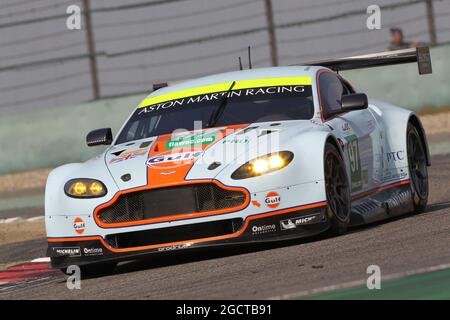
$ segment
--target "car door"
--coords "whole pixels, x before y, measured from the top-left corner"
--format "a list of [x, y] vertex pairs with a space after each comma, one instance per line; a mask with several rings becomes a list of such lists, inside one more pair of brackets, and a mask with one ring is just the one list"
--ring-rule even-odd
[[[324, 121], [331, 127], [334, 134], [338, 139], [344, 150], [344, 157], [349, 175], [349, 179], [351, 183], [351, 192], [353, 196], [372, 190], [380, 185], [378, 159], [382, 159], [382, 147], [380, 141], [381, 136], [380, 128], [370, 109], [356, 110], [350, 112], [340, 113], [342, 96], [348, 94], [354, 93], [353, 90], [343, 79], [333, 72], [325, 72], [319, 75], [319, 82], [321, 106]], [[332, 115], [328, 115], [336, 111], [339, 113]]]

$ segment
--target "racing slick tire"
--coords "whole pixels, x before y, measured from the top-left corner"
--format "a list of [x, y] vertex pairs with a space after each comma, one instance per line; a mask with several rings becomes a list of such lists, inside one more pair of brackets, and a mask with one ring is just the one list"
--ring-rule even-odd
[[[108, 275], [112, 273], [115, 269], [117, 265], [117, 262], [109, 262], [105, 263], [100, 263], [88, 265], [79, 266], [82, 278], [88, 278], [92, 277]], [[68, 274], [67, 272], [67, 268], [62, 268], [61, 270], [64, 274]]]
[[425, 147], [416, 127], [413, 124], [409, 123], [407, 129], [407, 149], [408, 161], [411, 183], [412, 202], [414, 209], [414, 213], [419, 213], [424, 212], [428, 201], [429, 188], [427, 166]]
[[325, 146], [324, 159], [325, 187], [328, 206], [327, 209], [327, 214], [330, 225], [328, 233], [333, 236], [344, 234], [347, 230], [350, 221], [351, 205], [351, 199], [349, 183], [344, 162], [340, 154], [336, 148], [332, 143], [327, 142]]

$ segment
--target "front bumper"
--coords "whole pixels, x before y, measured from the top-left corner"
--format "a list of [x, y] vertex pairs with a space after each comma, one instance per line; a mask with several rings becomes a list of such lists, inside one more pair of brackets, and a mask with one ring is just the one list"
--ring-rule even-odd
[[[136, 259], [143, 256], [171, 251], [250, 243], [284, 240], [315, 235], [327, 230], [329, 226], [326, 214], [326, 202], [318, 202], [311, 204], [251, 215], [241, 222], [231, 221], [231, 228], [221, 228], [217, 234], [202, 233], [196, 230], [202, 230], [202, 226], [195, 226], [195, 232], [186, 234], [186, 229], [174, 232], [176, 241], [168, 241], [158, 242], [159, 237], [152, 237], [151, 230], [143, 230], [129, 233], [125, 239], [122, 234], [118, 233], [123, 240], [119, 241], [112, 236], [105, 237], [99, 236], [48, 238], [48, 249], [47, 254], [51, 259], [51, 267], [56, 268], [63, 268], [73, 265], [83, 265], [111, 261], [120, 261]], [[194, 236], [199, 234], [200, 238]]]

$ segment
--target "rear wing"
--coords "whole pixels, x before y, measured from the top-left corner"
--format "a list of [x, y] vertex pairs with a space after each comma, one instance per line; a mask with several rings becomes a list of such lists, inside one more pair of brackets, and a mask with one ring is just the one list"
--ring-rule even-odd
[[414, 48], [378, 53], [356, 56], [336, 59], [332, 60], [326, 60], [307, 63], [301, 65], [314, 66], [320, 66], [327, 67], [337, 72], [341, 71], [366, 68], [400, 64], [417, 62], [419, 74], [432, 74], [432, 68], [430, 52], [428, 47], [419, 47]]

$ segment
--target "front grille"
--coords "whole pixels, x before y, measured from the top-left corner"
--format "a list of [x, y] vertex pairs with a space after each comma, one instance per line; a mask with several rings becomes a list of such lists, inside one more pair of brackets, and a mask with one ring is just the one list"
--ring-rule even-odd
[[239, 231], [243, 225], [243, 218], [234, 218], [225, 220], [191, 224], [181, 226], [139, 231], [108, 235], [106, 238], [107, 243], [114, 248], [130, 248], [150, 245], [154, 245], [184, 241], [194, 240], [226, 235]]
[[112, 205], [102, 209], [97, 213], [97, 217], [104, 223], [109, 224], [125, 222], [129, 222], [186, 214], [199, 213], [238, 207], [244, 204], [246, 199], [245, 193], [238, 191], [228, 190], [221, 188], [215, 184], [209, 183], [154, 189], [130, 193], [122, 195]]

